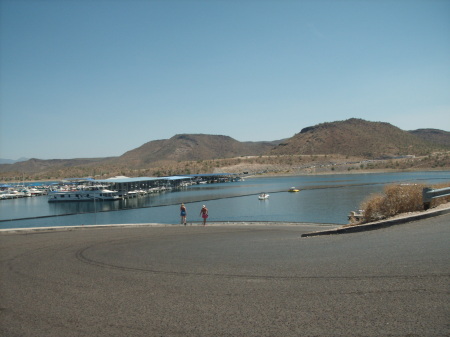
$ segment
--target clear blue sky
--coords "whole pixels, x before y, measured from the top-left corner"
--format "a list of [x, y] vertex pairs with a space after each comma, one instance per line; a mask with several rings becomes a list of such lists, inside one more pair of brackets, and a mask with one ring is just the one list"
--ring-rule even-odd
[[151, 140], [166, 139], [180, 133], [198, 133], [228, 135], [240, 141], [276, 140], [290, 137], [306, 126], [356, 117], [372, 121], [388, 122], [404, 130], [427, 128], [450, 130], [450, 0], [355, 0], [351, 1], [189, 0], [125, 0], [45, 1], [1, 0], [0, 41], [0, 158], [16, 159], [22, 157], [45, 159], [118, 156]]

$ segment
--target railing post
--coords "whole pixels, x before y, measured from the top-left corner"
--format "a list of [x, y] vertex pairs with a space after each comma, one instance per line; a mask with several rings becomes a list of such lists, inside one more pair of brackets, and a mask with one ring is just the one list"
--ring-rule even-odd
[[431, 196], [430, 192], [434, 190], [428, 187], [426, 188], [424, 188], [422, 192], [423, 206], [424, 210], [428, 210], [430, 208], [431, 202]]

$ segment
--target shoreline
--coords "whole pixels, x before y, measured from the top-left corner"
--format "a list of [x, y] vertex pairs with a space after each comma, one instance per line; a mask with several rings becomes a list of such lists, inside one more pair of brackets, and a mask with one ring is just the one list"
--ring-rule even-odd
[[[361, 174], [371, 174], [394, 173], [422, 172], [450, 172], [450, 167], [446, 168], [438, 168], [420, 169], [416, 168], [408, 169], [353, 169], [348, 171], [342, 170], [330, 171], [308, 172], [286, 172], [278, 173], [274, 172], [260, 173], [254, 173], [246, 175], [242, 175], [243, 178], [275, 177], [280, 177], [284, 176], [289, 177], [302, 176], [343, 175], [350, 174], [348, 175]], [[27, 180], [18, 182], [4, 181], [0, 181], [0, 184], [5, 184], [38, 183], [42, 183], [60, 181], [68, 178], [60, 178], [62, 179], [38, 180]], [[213, 172], [216, 173], [230, 173], [221, 171], [222, 172]], [[82, 178], [72, 177], [78, 179], [84, 179]]]
[[305, 176], [316, 176], [339, 175], [344, 175], [367, 174], [380, 174], [399, 173], [422, 172], [450, 172], [450, 168], [445, 168], [443, 169], [404, 169], [400, 170], [392, 169], [358, 169], [347, 171], [327, 171], [310, 173], [306, 172], [300, 173], [259, 173], [248, 175], [243, 178], [267, 177], [286, 176], [286, 177]]
[[[334, 227], [334, 228], [303, 234], [302, 237], [306, 237], [326, 235], [351, 233], [377, 229], [388, 227], [393, 225], [404, 224], [410, 222], [450, 213], [450, 203], [445, 203], [431, 209], [415, 212], [402, 213], [390, 218], [374, 222], [362, 224], [348, 224], [344, 225], [340, 224], [324, 223], [299, 222], [257, 221], [233, 221], [229, 222], [219, 221], [210, 222], [205, 228], [223, 226], [311, 226], [309, 225], [328, 227]], [[109, 228], [131, 228], [154, 227], [182, 227], [180, 228], [189, 227], [203, 228], [202, 221], [190, 223], [186, 226], [179, 224], [145, 223], [123, 224], [84, 225], [70, 226], [39, 227], [13, 228], [0, 229], [0, 235], [12, 234], [59, 231], [68, 231]]]
[[[142, 227], [143, 226], [176, 227], [177, 223], [126, 223], [127, 220], [119, 220], [120, 224], [110, 224], [109, 221], [104, 221], [103, 224], [95, 225], [78, 225], [83, 222], [74, 223], [70, 222], [66, 225], [68, 222], [62, 221], [57, 223], [49, 222], [53, 225], [48, 226], [49, 221], [40, 221], [41, 227], [12, 227], [0, 229], [0, 232], [21, 232], [43, 230], [73, 230], [79, 228], [94, 228], [136, 226]], [[296, 222], [295, 219], [289, 219], [295, 221], [240, 221], [240, 216], [235, 216], [235, 221], [219, 221], [209, 222], [209, 226], [250, 225], [298, 225], [311, 224], [311, 222]], [[387, 219], [382, 220], [382, 222], [393, 221], [399, 218], [404, 218], [413, 217], [442, 209], [450, 208], [450, 203], [446, 203], [425, 211], [421, 211], [413, 213], [403, 213]], [[249, 175], [245, 178], [253, 179], [257, 178], [284, 177], [289, 177], [314, 176], [310, 174], [306, 175], [288, 174], [281, 175], [277, 174], [261, 174], [259, 175]], [[374, 224], [372, 223], [362, 224], [351, 224], [345, 221], [337, 221], [337, 223], [314, 223], [316, 225], [340, 227], [354, 227]], [[378, 174], [373, 170], [369, 170], [365, 173], [352, 171], [351, 173], [343, 172], [337, 173], [313, 174], [319, 176], [325, 176], [337, 174], [358, 174], [362, 175], [367, 174]], [[429, 170], [431, 171], [415, 170], [411, 170], [414, 172], [439, 172], [437, 176], [447, 180], [447, 170]], [[405, 173], [412, 173], [408, 171], [391, 170], [391, 172], [382, 171], [388, 175], [391, 173], [400, 174]], [[201, 224], [194, 221], [190, 223], [190, 226], [197, 226]], [[135, 219], [138, 221], [147, 220], [148, 219]], [[336, 220], [330, 217], [331, 222]], [[394, 176], [392, 179], [396, 179]], [[330, 214], [331, 217], [334, 215]]]

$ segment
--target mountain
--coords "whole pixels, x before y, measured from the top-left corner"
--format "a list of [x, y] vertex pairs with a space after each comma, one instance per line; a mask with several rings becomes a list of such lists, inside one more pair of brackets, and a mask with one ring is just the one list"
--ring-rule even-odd
[[302, 129], [301, 132], [286, 141], [281, 143], [269, 153], [273, 155], [281, 155], [304, 154], [308, 155], [321, 154], [338, 154], [352, 156], [358, 156], [368, 158], [375, 158], [385, 156], [412, 155], [422, 155], [427, 154], [434, 150], [445, 149], [449, 151], [450, 147], [445, 145], [444, 141], [436, 143], [430, 132], [410, 132], [404, 131], [388, 123], [380, 122], [372, 122], [359, 119], [353, 118], [347, 120], [320, 124]]
[[[68, 177], [127, 175], [169, 175], [178, 172], [204, 172], [213, 170], [213, 166], [206, 160], [235, 158], [239, 162], [243, 156], [249, 156], [248, 161], [255, 163], [259, 160], [266, 164], [276, 162], [281, 165], [289, 166], [289, 159], [279, 155], [337, 155], [367, 159], [407, 155], [428, 155], [434, 152], [450, 151], [450, 132], [432, 129], [423, 129], [412, 131], [404, 131], [388, 123], [367, 121], [354, 118], [343, 121], [328, 122], [305, 128], [291, 138], [277, 141], [253, 142], [240, 142], [228, 136], [200, 134], [178, 134], [169, 139], [151, 141], [118, 157], [97, 158], [60, 159], [46, 160], [32, 159], [11, 164], [0, 164], [0, 171], [3, 177], [13, 177], [27, 175], [40, 179], [54, 179]], [[446, 162], [438, 162], [431, 164], [435, 167], [444, 167]], [[227, 165], [232, 165], [230, 159]], [[270, 160], [267, 156], [273, 156]], [[217, 161], [214, 165], [220, 165]]]
[[168, 139], [151, 141], [118, 157], [98, 158], [58, 159], [47, 160], [33, 159], [24, 162], [0, 165], [0, 173], [13, 172], [31, 174], [47, 172], [53, 176], [58, 176], [62, 175], [67, 177], [84, 176], [89, 176], [96, 172], [120, 170], [124, 168], [129, 169], [137, 169], [162, 166], [183, 161], [194, 161], [245, 156], [258, 156], [266, 153], [282, 141], [240, 142], [228, 136], [200, 134], [180, 134]]
[[447, 147], [450, 147], [450, 132], [445, 131], [436, 129], [417, 129], [419, 130], [407, 131], [410, 133], [428, 142], [429, 142]]
[[22, 157], [16, 160], [0, 158], [0, 164], [12, 164], [18, 162], [27, 161], [29, 158]]
[[268, 142], [240, 142], [228, 136], [218, 135], [196, 134], [178, 134], [169, 139], [161, 140], [151, 141], [137, 148], [127, 152], [115, 160], [116, 163], [128, 163], [137, 167], [152, 165], [162, 161], [189, 161], [213, 159], [237, 157], [242, 156], [256, 156], [265, 154], [281, 141]]
[[0, 173], [11, 172], [18, 172], [22, 173], [31, 174], [52, 171], [66, 171], [72, 168], [77, 167], [86, 167], [86, 168], [102, 164], [103, 162], [108, 161], [110, 157], [106, 158], [97, 158], [75, 159], [58, 159], [44, 160], [33, 158], [26, 161], [20, 162], [16, 162], [12, 164], [0, 164]]
[[16, 162], [15, 160], [0, 158], [0, 164], [12, 164]]

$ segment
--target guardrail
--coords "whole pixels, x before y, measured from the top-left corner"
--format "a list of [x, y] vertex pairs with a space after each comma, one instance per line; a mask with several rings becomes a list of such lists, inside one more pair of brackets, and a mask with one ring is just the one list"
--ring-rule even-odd
[[429, 188], [424, 188], [422, 194], [424, 208], [425, 210], [429, 209], [431, 201], [433, 199], [450, 195], [450, 187], [446, 187], [448, 188], [435, 189]]

